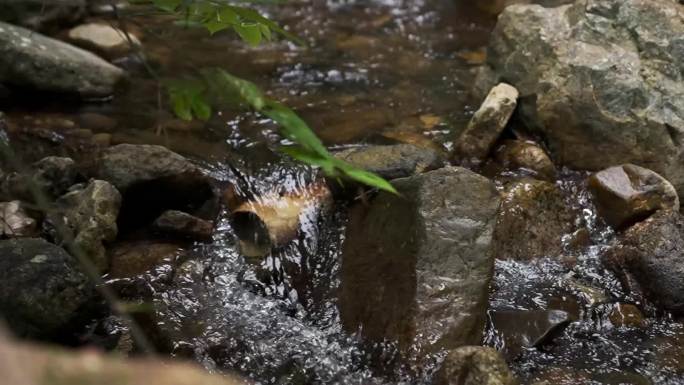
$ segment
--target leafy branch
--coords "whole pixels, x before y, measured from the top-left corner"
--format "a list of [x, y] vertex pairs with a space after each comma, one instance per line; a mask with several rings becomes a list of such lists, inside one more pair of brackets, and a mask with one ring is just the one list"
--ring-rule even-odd
[[[305, 122], [296, 113], [286, 106], [265, 96], [261, 90], [253, 83], [235, 76], [222, 69], [202, 69], [198, 76], [169, 80], [165, 82], [174, 113], [183, 120], [197, 119], [208, 120], [212, 113], [212, 103], [236, 103], [245, 104], [258, 113], [271, 119], [279, 125], [281, 133], [295, 144], [281, 147], [282, 152], [303, 163], [320, 167], [326, 175], [337, 178], [344, 177], [386, 191], [397, 193], [393, 186], [387, 181], [374, 173], [358, 168], [331, 155], [320, 140]], [[231, 4], [224, 0], [137, 0], [137, 3], [148, 3], [188, 24], [202, 25], [212, 35], [220, 31], [231, 29], [244, 41], [254, 46], [265, 40], [271, 40], [275, 33], [299, 44], [304, 44], [301, 40], [251, 8]]]
[[212, 35], [218, 32], [231, 29], [240, 36], [242, 40], [253, 46], [257, 46], [263, 41], [271, 41], [276, 33], [300, 45], [305, 45], [302, 40], [287, 31], [274, 22], [263, 16], [252, 8], [230, 4], [223, 0], [135, 0], [139, 4], [150, 4], [158, 9], [174, 16], [183, 22], [186, 26], [197, 25], [204, 27]]
[[326, 175], [333, 177], [345, 177], [367, 185], [391, 192], [396, 193], [394, 187], [384, 179], [373, 173], [356, 167], [331, 155], [327, 149], [306, 123], [296, 113], [286, 106], [265, 96], [261, 90], [253, 83], [235, 76], [222, 69], [215, 68], [201, 70], [199, 76], [180, 80], [174, 80], [167, 83], [172, 106], [177, 116], [189, 120], [193, 118], [207, 119], [212, 113], [211, 102], [222, 103], [238, 101], [245, 104], [258, 113], [271, 119], [279, 125], [282, 134], [295, 144], [281, 147], [281, 151], [295, 159], [307, 164], [320, 167]]

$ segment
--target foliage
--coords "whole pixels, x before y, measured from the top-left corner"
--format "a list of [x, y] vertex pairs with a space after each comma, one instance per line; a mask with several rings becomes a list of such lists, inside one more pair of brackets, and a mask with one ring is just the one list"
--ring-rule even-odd
[[204, 119], [210, 116], [212, 102], [239, 101], [272, 120], [280, 126], [282, 134], [295, 145], [282, 146], [281, 150], [288, 155], [304, 163], [320, 167], [326, 175], [336, 177], [342, 176], [376, 188], [395, 193], [396, 191], [390, 183], [373, 173], [358, 168], [331, 155], [320, 140], [309, 127], [296, 113], [286, 106], [265, 96], [255, 84], [232, 75], [223, 69], [203, 69], [197, 77], [171, 81], [167, 86], [175, 114], [184, 119], [192, 119], [193, 116]]
[[[307, 164], [320, 167], [326, 175], [334, 177], [343, 177], [393, 193], [397, 193], [393, 186], [378, 175], [356, 167], [331, 155], [320, 140], [309, 127], [296, 113], [286, 106], [265, 96], [255, 84], [232, 75], [223, 69], [203, 69], [198, 76], [167, 81], [166, 85], [173, 110], [178, 117], [187, 120], [195, 118], [206, 120], [211, 116], [213, 103], [239, 103], [244, 104], [275, 122], [280, 126], [282, 134], [295, 144], [282, 147], [282, 151], [293, 158]], [[231, 29], [250, 45], [258, 45], [264, 40], [272, 40], [274, 32], [290, 40], [301, 43], [299, 39], [251, 8], [229, 4], [225, 1], [213, 0], [139, 0], [138, 3], [145, 2], [189, 24], [201, 25], [213, 34], [223, 30]]]
[[187, 25], [201, 25], [212, 35], [218, 32], [231, 29], [241, 37], [244, 41], [253, 46], [257, 46], [264, 40], [271, 41], [275, 33], [299, 44], [304, 44], [301, 40], [258, 12], [251, 8], [231, 4], [224, 0], [137, 0], [136, 3], [146, 3], [151, 4], [160, 10], [173, 15]]

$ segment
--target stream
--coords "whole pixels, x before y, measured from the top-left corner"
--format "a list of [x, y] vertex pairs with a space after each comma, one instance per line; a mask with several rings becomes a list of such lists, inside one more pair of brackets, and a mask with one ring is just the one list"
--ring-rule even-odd
[[[434, 143], [446, 153], [480, 104], [470, 93], [478, 66], [482, 64], [495, 19], [463, 1], [443, 0], [298, 0], [262, 9], [308, 43], [307, 49], [277, 40], [252, 49], [228, 33], [209, 37], [205, 31], [170, 25], [164, 17], [149, 15], [134, 6], [124, 12], [126, 27], [144, 37], [145, 54], [158, 77], [171, 77], [205, 67], [219, 67], [256, 83], [272, 97], [297, 110], [330, 149], [339, 150], [365, 145], [403, 142]], [[135, 317], [160, 353], [196, 361], [213, 373], [237, 373], [263, 384], [430, 384], [446, 352], [435, 353], [418, 364], [397, 364], [397, 349], [392, 342], [371, 346], [343, 329], [338, 307], [343, 245], [351, 202], [337, 201], [327, 214], [305, 221], [297, 239], [259, 259], [243, 257], [228, 209], [222, 209], [210, 243], [195, 243], [181, 259], [168, 261], [134, 278], [104, 277], [109, 286], [123, 288], [128, 300], [151, 306], [152, 310]], [[602, 265], [599, 255], [617, 236], [598, 216], [584, 181], [589, 173], [562, 169], [554, 182], [573, 214], [573, 228], [586, 228], [586, 240], [578, 247], [570, 246], [573, 234], [566, 234], [563, 257], [518, 261], [498, 255], [489, 300], [488, 320], [483, 344], [502, 351], [522, 384], [684, 384], [684, 325], [662, 311], [646, 307], [639, 328], [614, 326], [610, 318], [618, 304], [633, 304], [639, 301], [624, 292], [618, 279]], [[5, 111], [10, 120], [58, 135], [66, 120], [95, 135], [110, 134], [112, 143], [160, 144], [194, 161], [222, 186], [237, 185], [245, 195], [294, 194], [306, 189], [318, 173], [279, 154], [276, 147], [284, 142], [273, 123], [257, 115], [226, 106], [206, 122], [183, 122], [160, 106], [161, 87], [136, 57], [130, 56], [115, 63], [129, 70], [132, 75], [112, 100], [75, 105], [69, 101], [41, 101], [38, 114], [30, 99]], [[514, 348], [509, 340], [524, 337], [530, 327], [527, 311], [563, 310], [572, 321], [534, 347]], [[127, 334], [127, 327], [112, 317], [97, 327], [116, 337]], [[501, 192], [506, 182], [526, 175], [497, 170], [489, 174]], [[51, 153], [55, 149], [36, 146], [27, 156], [31, 161]]]

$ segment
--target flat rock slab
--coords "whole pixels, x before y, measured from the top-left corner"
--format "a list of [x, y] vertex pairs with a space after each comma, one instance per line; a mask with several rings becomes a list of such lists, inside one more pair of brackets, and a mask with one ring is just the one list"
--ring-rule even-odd
[[398, 179], [392, 182], [402, 196], [380, 192], [367, 207], [357, 206], [348, 225], [343, 255], [340, 306], [343, 325], [349, 332], [359, 332], [368, 342], [395, 341], [401, 350], [419, 359], [427, 354], [464, 345], [479, 343], [483, 333], [490, 281], [492, 277], [494, 260], [492, 237], [499, 201], [499, 195], [489, 180], [466, 169], [455, 167], [448, 167], [407, 178]]
[[112, 95], [115, 85], [124, 75], [123, 71], [91, 53], [54, 39], [42, 35], [33, 31], [5, 23], [0, 22], [0, 83], [52, 92], [77, 94], [85, 98], [104, 98]]
[[547, 343], [557, 336], [569, 325], [572, 320], [570, 316], [567, 312], [560, 310], [504, 310], [502, 311], [491, 311], [490, 318], [493, 326], [502, 339], [504, 343], [503, 349], [506, 357], [512, 360], [519, 356], [523, 348], [538, 347]]
[[377, 174], [387, 179], [393, 179], [406, 177], [438, 168], [444, 165], [444, 160], [438, 152], [432, 149], [422, 148], [409, 144], [397, 144], [395, 145], [378, 145], [346, 150], [336, 153], [335, 157], [350, 163], [354, 166], [368, 170]]

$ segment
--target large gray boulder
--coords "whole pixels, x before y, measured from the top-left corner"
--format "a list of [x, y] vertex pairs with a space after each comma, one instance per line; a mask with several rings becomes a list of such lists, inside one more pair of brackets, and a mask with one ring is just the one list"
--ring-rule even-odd
[[23, 238], [0, 241], [0, 318], [4, 318], [15, 332], [21, 335], [48, 335], [65, 327], [76, 317], [79, 310], [93, 299], [94, 287], [80, 269], [77, 261], [63, 249], [44, 240], [32, 238]]
[[50, 29], [54, 27], [76, 23], [85, 16], [86, 10], [86, 0], [2, 0], [0, 3], [0, 20], [23, 26], [27, 28], [39, 30]]
[[554, 157], [563, 164], [578, 169], [597, 170], [618, 164], [633, 163], [653, 170], [668, 178], [681, 194], [684, 188], [684, 169], [681, 165], [684, 142], [684, 7], [673, 0], [578, 0], [574, 4], [553, 8], [546, 8], [536, 5], [512, 5], [500, 15], [489, 46], [488, 63], [497, 79], [504, 79], [519, 90], [521, 116], [531, 130], [544, 137]]
[[402, 352], [408, 355], [416, 354], [418, 359], [433, 352], [480, 342], [484, 326], [490, 280], [492, 276], [494, 259], [492, 238], [499, 201], [499, 196], [490, 180], [463, 168], [447, 167], [415, 176], [394, 180], [393, 184], [402, 195], [381, 193], [374, 198], [368, 207], [357, 207], [348, 225], [343, 254], [341, 292], [339, 303], [343, 325], [349, 332], [358, 332], [369, 342], [396, 341]]
[[33, 31], [5, 23], [0, 22], [0, 82], [9, 85], [32, 88], [43, 91], [77, 94], [85, 98], [102, 98], [112, 95], [115, 85], [124, 75], [123, 71], [91, 53], [65, 43], [47, 37]]

